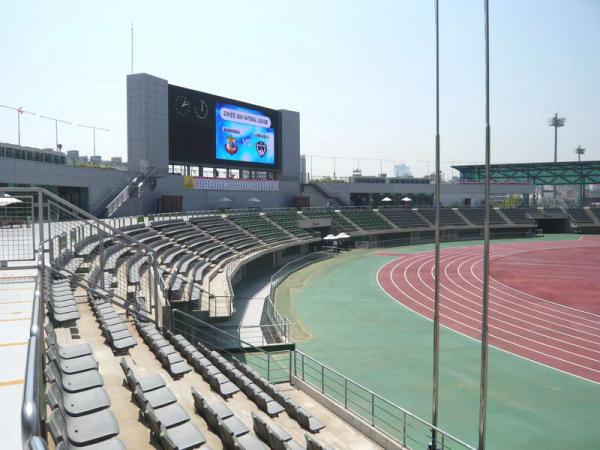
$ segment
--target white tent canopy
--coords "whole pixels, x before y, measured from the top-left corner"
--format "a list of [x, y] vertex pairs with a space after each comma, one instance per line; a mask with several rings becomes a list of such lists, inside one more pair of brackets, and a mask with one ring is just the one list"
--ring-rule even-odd
[[391, 202], [392, 200], [392, 199], [388, 197], [385, 197], [380, 201], [385, 202]]
[[401, 200], [404, 202], [408, 202], [412, 201], [412, 199], [408, 197], [405, 197]]
[[322, 239], [324, 240], [336, 240], [337, 238], [337, 237], [331, 234], [329, 234]]
[[1, 194], [0, 195], [0, 207], [4, 207], [10, 205], [10, 204], [21, 203], [22, 201], [7, 194], [3, 193]]
[[344, 239], [349, 238], [351, 237], [347, 234], [343, 232], [339, 233], [336, 237], [338, 239]]
[[231, 199], [227, 197], [224, 197], [219, 200], [221, 202], [229, 202], [233, 201]]
[[248, 202], [256, 203], [260, 203], [262, 201], [260, 200], [259, 199], [255, 197], [252, 197], [248, 199]]

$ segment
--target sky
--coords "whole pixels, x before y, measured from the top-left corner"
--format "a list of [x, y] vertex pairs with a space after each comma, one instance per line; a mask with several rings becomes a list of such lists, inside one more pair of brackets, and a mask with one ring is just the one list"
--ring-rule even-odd
[[[83, 154], [92, 154], [92, 131], [74, 124], [89, 124], [111, 129], [97, 132], [97, 152], [106, 158], [127, 155], [126, 75], [131, 72], [131, 22], [134, 26], [134, 72], [148, 72], [174, 84], [268, 107], [301, 112], [301, 152], [312, 156], [313, 176], [332, 174], [335, 155], [337, 175], [347, 175], [359, 165], [365, 175], [391, 171], [393, 161], [408, 164], [417, 176], [433, 168], [435, 137], [435, 76], [434, 0], [356, 1], [139, 1], [0, 1], [0, 104], [25, 108], [38, 116], [22, 115], [21, 144], [37, 147], [55, 146], [54, 123], [38, 115], [61, 118], [74, 125], [59, 125], [59, 140], [65, 149], [78, 149]], [[600, 0], [490, 0], [490, 24], [492, 163], [548, 161], [553, 158], [554, 132], [546, 123], [555, 112], [567, 119], [565, 127], [559, 130], [559, 160], [575, 160], [574, 150], [579, 144], [587, 150], [584, 159], [600, 160]], [[484, 147], [484, 29], [482, 0], [440, 0], [440, 80], [442, 168], [446, 177], [453, 175], [450, 164], [483, 162]], [[0, 142], [17, 142], [16, 113], [0, 107]]]

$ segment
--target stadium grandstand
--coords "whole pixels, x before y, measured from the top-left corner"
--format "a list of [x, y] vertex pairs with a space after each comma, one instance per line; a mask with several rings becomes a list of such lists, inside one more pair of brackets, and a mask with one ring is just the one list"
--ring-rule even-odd
[[[9, 283], [3, 284], [2, 299], [19, 295], [32, 314], [9, 329], [22, 337], [26, 350], [14, 363], [24, 371], [22, 389], [13, 392], [21, 402], [22, 443], [28, 448], [43, 448], [45, 441], [57, 448], [249, 448], [426, 448], [435, 438], [436, 448], [472, 449], [466, 441], [364, 386], [332, 368], [297, 345], [298, 330], [284, 301], [277, 301], [277, 290], [291, 275], [344, 259], [341, 248], [360, 255], [378, 248], [418, 248], [436, 240], [436, 210], [433, 205], [434, 181], [355, 176], [345, 182], [302, 182], [297, 113], [252, 106], [271, 122], [279, 147], [271, 148], [271, 162], [246, 162], [230, 157], [185, 152], [191, 141], [205, 139], [201, 126], [216, 127], [217, 116], [192, 117], [180, 109], [186, 100], [196, 105], [244, 110], [246, 104], [171, 85], [149, 74], [128, 75], [129, 163], [126, 170], [72, 163], [59, 152], [4, 145], [0, 157], [12, 160], [1, 167], [0, 258]], [[496, 200], [489, 212], [490, 237], [507, 242], [526, 242], [544, 233], [594, 234], [600, 232], [600, 208], [575, 206], [538, 197], [534, 183], [500, 180], [492, 185]], [[486, 211], [482, 206], [482, 185], [469, 180], [464, 183], [441, 183], [439, 241], [472, 243], [484, 238]], [[404, 298], [388, 285], [386, 265], [377, 273], [379, 286], [400, 303]], [[30, 172], [38, 174], [36, 185], [23, 182]], [[141, 108], [150, 100], [153, 111]]]
[[[485, 4], [486, 139], [484, 164], [446, 161], [459, 176], [445, 177], [441, 167], [438, 34], [436, 40], [436, 121], [435, 158], [423, 176], [413, 176], [404, 161], [389, 175], [375, 149], [360, 147], [367, 157], [346, 156], [357, 165], [348, 176], [336, 166], [339, 155], [320, 155], [333, 161], [333, 173], [315, 177], [312, 158], [301, 146], [300, 112], [207, 93], [202, 86], [181, 86], [159, 76], [133, 70], [133, 23], [131, 27], [131, 73], [125, 78], [127, 161], [117, 156], [104, 161], [96, 152], [96, 132], [109, 129], [78, 124], [93, 131], [93, 157], [63, 149], [58, 137], [60, 119], [39, 116], [54, 121], [56, 149], [21, 146], [21, 116], [34, 113], [0, 104], [17, 115], [17, 143], [0, 143], [0, 350], [1, 448], [31, 450], [217, 450], [389, 450], [500, 450], [600, 448], [600, 239], [600, 161], [580, 161], [586, 150], [578, 146], [578, 161], [491, 164], [488, 0]], [[557, 113], [551, 121], [557, 150], [557, 130], [566, 123]], [[362, 161], [380, 162], [379, 173], [359, 169]], [[435, 25], [438, 33], [438, 4], [435, 0]]]

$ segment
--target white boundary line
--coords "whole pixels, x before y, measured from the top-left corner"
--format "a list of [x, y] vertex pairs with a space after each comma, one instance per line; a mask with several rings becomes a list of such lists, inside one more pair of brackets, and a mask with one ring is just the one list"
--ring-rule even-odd
[[[600, 382], [588, 379], [579, 375], [577, 375], [532, 359], [513, 353], [509, 351], [490, 344], [490, 347], [507, 354], [524, 360], [537, 365], [541, 366], [590, 383], [600, 385]], [[378, 285], [382, 292], [388, 296], [397, 305], [413, 314], [414, 314], [430, 322], [433, 322], [433, 320], [414, 311], [396, 299], [382, 287], [379, 281], [379, 273], [385, 266], [393, 262], [393, 260], [380, 267], [376, 273], [376, 280]], [[456, 334], [463, 336], [469, 340], [480, 344], [481, 341], [449, 327], [445, 325], [441, 325], [446, 329]], [[420, 253], [425, 253], [430, 251], [417, 252]]]

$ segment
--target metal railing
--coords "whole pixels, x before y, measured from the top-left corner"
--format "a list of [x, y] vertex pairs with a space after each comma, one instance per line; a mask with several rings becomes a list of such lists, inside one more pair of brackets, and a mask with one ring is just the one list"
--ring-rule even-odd
[[286, 264], [271, 276], [270, 283], [270, 290], [268, 295], [265, 299], [261, 319], [261, 324], [271, 326], [270, 331], [275, 332], [270, 338], [277, 342], [290, 342], [289, 332], [292, 324], [286, 316], [278, 311], [276, 305], [276, 293], [277, 289], [285, 279], [294, 272], [306, 266], [318, 261], [331, 258], [332, 254], [324, 252], [314, 252], [303, 256]]
[[[356, 248], [376, 248], [402, 246], [421, 244], [428, 244], [434, 242], [434, 236], [415, 236], [375, 241], [358, 241], [354, 244]], [[441, 241], [446, 242], [453, 242], [475, 240], [480, 240], [483, 238], [481, 233], [463, 234], [446, 234], [442, 233]], [[492, 232], [491, 238], [496, 239], [524, 238], [534, 236], [530, 231], [515, 231], [513, 232]]]
[[407, 410], [393, 403], [299, 350], [287, 350], [267, 351], [230, 332], [214, 326], [182, 311], [173, 310], [173, 332], [183, 334], [194, 346], [199, 342], [211, 349], [219, 351], [229, 359], [237, 359], [251, 367], [273, 383], [293, 382], [293, 377], [300, 379], [325, 396], [397, 442], [411, 448], [427, 448], [431, 438], [432, 430], [436, 431], [436, 450], [475, 450], [469, 444], [436, 427]]
[[183, 334], [194, 346], [199, 342], [211, 349], [216, 350], [231, 359], [236, 358], [254, 369], [267, 379], [273, 383], [290, 382], [292, 373], [291, 351], [287, 350], [268, 351], [244, 339], [240, 336], [224, 330], [180, 310], [174, 309], [172, 313], [172, 328], [174, 333]]
[[441, 450], [474, 450], [474, 447], [438, 428], [405, 409], [385, 399], [372, 391], [304, 353], [295, 349], [293, 358], [294, 364], [293, 375], [308, 384], [325, 396], [362, 419], [370, 425], [406, 447], [418, 449], [426, 449], [431, 442], [432, 431], [436, 432], [436, 442], [434, 448]]
[[12, 194], [10, 200], [15, 202], [0, 207], [0, 261], [35, 261], [36, 240], [35, 227], [35, 208], [37, 201], [33, 194]]
[[139, 198], [143, 192], [146, 186], [152, 179], [154, 174], [159, 169], [155, 168], [146, 174], [141, 174], [137, 176], [127, 184], [113, 200], [108, 203], [104, 211], [104, 215], [107, 217], [111, 217], [130, 197], [135, 197]]
[[45, 397], [45, 386], [43, 370], [44, 332], [43, 324], [44, 320], [44, 275], [43, 246], [40, 242], [37, 255], [37, 261], [38, 275], [35, 282], [30, 329], [30, 335], [28, 341], [26, 365], [21, 410], [21, 433], [23, 447], [27, 441], [34, 436], [44, 436], [44, 424], [46, 408]]

